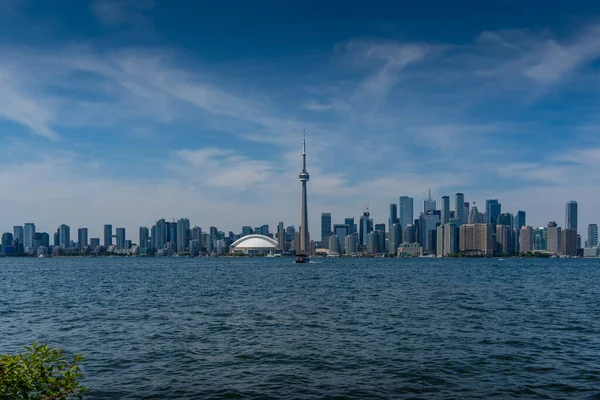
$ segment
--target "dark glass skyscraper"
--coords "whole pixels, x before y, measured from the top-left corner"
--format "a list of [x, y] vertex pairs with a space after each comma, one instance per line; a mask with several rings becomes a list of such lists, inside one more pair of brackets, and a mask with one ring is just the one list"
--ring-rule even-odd
[[331, 213], [321, 213], [321, 247], [328, 248], [328, 244], [329, 238], [332, 233], [332, 220]]
[[113, 238], [112, 230], [112, 226], [111, 224], [107, 224], [105, 225], [104, 226], [104, 246], [107, 247], [111, 246], [112, 244], [112, 236]]
[[571, 201], [566, 203], [565, 222], [565, 228], [577, 231], [578, 221], [578, 203], [575, 201]]
[[497, 223], [497, 219], [498, 217], [501, 213], [501, 205], [498, 201], [497, 199], [490, 199], [486, 200], [486, 223], [489, 224], [495, 225]]

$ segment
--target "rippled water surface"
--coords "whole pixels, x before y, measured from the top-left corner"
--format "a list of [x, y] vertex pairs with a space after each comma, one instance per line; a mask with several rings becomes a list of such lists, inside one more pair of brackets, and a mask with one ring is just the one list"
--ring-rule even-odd
[[348, 398], [600, 398], [600, 260], [531, 260], [327, 259], [297, 266], [291, 259], [227, 259], [55, 258], [51, 259], [0, 259], [0, 353], [21, 351], [23, 346], [36, 340], [85, 354], [84, 371], [88, 399], [128, 398]]

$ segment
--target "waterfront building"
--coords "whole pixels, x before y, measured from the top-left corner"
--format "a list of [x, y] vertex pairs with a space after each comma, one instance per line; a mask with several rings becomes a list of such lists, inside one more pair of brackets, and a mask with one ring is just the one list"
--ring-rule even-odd
[[345, 254], [350, 255], [351, 255], [357, 252], [357, 238], [356, 234], [350, 234], [345, 237], [344, 242]]
[[177, 235], [177, 223], [175, 222], [166, 222], [167, 236], [167, 243], [173, 243], [172, 247], [173, 246], [174, 246], [173, 250], [176, 251]]
[[381, 238], [382, 232], [377, 230], [374, 230], [367, 235], [367, 252], [371, 254], [378, 254], [383, 252], [383, 249], [381, 247]]
[[452, 222], [444, 225], [439, 225], [436, 230], [436, 255], [445, 257], [451, 254], [458, 254], [458, 229], [456, 223]]
[[33, 242], [35, 234], [35, 224], [33, 223], [26, 223], [24, 224], [23, 235], [23, 244], [24, 248], [30, 253], [34, 253], [35, 249], [33, 249]]
[[303, 138], [302, 168], [299, 178], [302, 188], [302, 195], [300, 235], [300, 244], [299, 249], [302, 254], [306, 255], [311, 252], [310, 243], [310, 237], [308, 229], [307, 193], [307, 183], [309, 180], [309, 175], [306, 169], [306, 145], [305, 138]]
[[399, 222], [397, 210], [397, 206], [395, 203], [391, 203], [393, 204], [390, 204], [390, 212], [388, 222], [388, 226], [390, 229], [392, 225]]
[[335, 235], [333, 234], [329, 236], [328, 243], [328, 254], [340, 254], [339, 243], [339, 238]]
[[338, 245], [338, 251], [340, 254], [345, 252], [345, 240], [346, 236], [350, 235], [350, 230], [348, 225], [346, 224], [335, 224], [333, 230], [333, 234], [337, 237]]
[[409, 225], [413, 223], [414, 216], [413, 207], [413, 198], [406, 196], [401, 196], [399, 199], [399, 217], [402, 228], [406, 228]]
[[450, 200], [449, 196], [443, 196], [441, 199], [441, 224], [443, 225], [449, 222], [450, 220]]
[[180, 218], [177, 222], [177, 253], [183, 253], [188, 250], [189, 240], [190, 226], [190, 222], [188, 218]]
[[380, 252], [384, 252], [385, 250], [386, 230], [386, 226], [383, 222], [379, 224], [375, 224], [374, 229], [375, 230], [380, 232], [380, 238], [379, 236], [380, 241], [379, 248]]
[[417, 243], [402, 243], [399, 247], [397, 251], [397, 256], [400, 257], [419, 257], [423, 256], [423, 248]]
[[126, 229], [124, 228], [116, 228], [116, 245], [118, 249], [122, 249], [126, 248], [125, 244], [126, 238]]
[[125, 240], [124, 250], [125, 249], [131, 249], [132, 247], [132, 241], [130, 240]]
[[419, 221], [419, 235], [417, 239], [423, 249], [424, 253], [432, 253], [436, 251], [436, 245], [430, 240], [434, 237], [437, 239], [435, 235], [436, 228], [440, 223], [440, 210], [430, 210], [426, 213], [421, 214]]
[[429, 192], [428, 199], [424, 200], [423, 206], [423, 213], [426, 214], [427, 212], [436, 210], [436, 201], [432, 199], [431, 195], [431, 191], [429, 189]]
[[139, 245], [141, 249], [148, 249], [149, 245], [149, 231], [147, 227], [139, 227]]
[[394, 223], [391, 227], [389, 232], [388, 253], [395, 255], [399, 246], [402, 242], [402, 229], [400, 223]]
[[24, 233], [23, 226], [13, 226], [13, 235], [14, 241], [18, 241], [20, 245], [23, 245], [24, 243]]
[[589, 224], [588, 227], [588, 239], [586, 243], [586, 248], [590, 248], [597, 247], [598, 245], [598, 225], [596, 224]]
[[95, 250], [97, 248], [100, 246], [100, 238], [90, 238], [90, 247]]
[[159, 219], [156, 223], [152, 228], [151, 235], [153, 246], [152, 250], [155, 252], [164, 248], [167, 242], [167, 225], [165, 219]]
[[198, 256], [200, 254], [201, 248], [201, 241], [197, 239], [191, 239], [190, 241], [189, 239], [188, 247], [190, 255], [194, 256]]
[[88, 229], [86, 228], [79, 228], [78, 231], [78, 245], [80, 251], [88, 245]]
[[510, 225], [498, 224], [496, 227], [497, 230], [496, 235], [496, 248], [497, 252], [501, 255], [506, 254], [512, 254], [514, 251], [513, 246], [512, 229]]
[[70, 227], [67, 225], [63, 224], [59, 226], [57, 231], [59, 240], [58, 246], [64, 249], [66, 249], [70, 247]]
[[577, 256], [577, 231], [574, 229], [565, 229], [561, 231], [561, 254], [568, 256]]
[[565, 229], [573, 230], [577, 233], [578, 225], [578, 205], [577, 201], [571, 201], [566, 203], [565, 212]]
[[587, 258], [588, 257], [598, 257], [600, 254], [600, 247], [594, 247], [592, 248], [585, 248], [584, 251], [583, 256]]
[[112, 229], [112, 225], [110, 224], [105, 224], [104, 227], [104, 247], [108, 248], [108, 247], [112, 245], [112, 240], [113, 236]]
[[547, 228], [545, 227], [541, 227], [534, 230], [534, 251], [546, 251], [547, 247]]
[[455, 201], [454, 220], [457, 221], [458, 225], [465, 223], [468, 217], [468, 213], [466, 216], [464, 213], [465, 212], [464, 207], [464, 194], [460, 192], [459, 192], [455, 194]]
[[12, 233], [8, 232], [2, 234], [1, 244], [3, 249], [6, 247], [11, 246], [14, 240], [14, 237]]
[[464, 224], [460, 226], [459, 241], [459, 248], [460, 252], [470, 255], [492, 256], [494, 252], [493, 230], [491, 224]]
[[562, 239], [561, 228], [557, 225], [555, 221], [548, 222], [546, 233], [547, 237], [546, 242], [546, 250], [553, 253], [557, 254], [561, 254], [562, 250], [561, 239]]
[[519, 252], [522, 253], [530, 252], [534, 251], [534, 229], [530, 226], [524, 226], [520, 228]]
[[321, 213], [321, 247], [328, 248], [329, 238], [332, 233], [332, 220], [331, 213]]
[[373, 219], [370, 218], [370, 214], [368, 208], [363, 214], [360, 219], [359, 232], [359, 249], [366, 249], [368, 242], [368, 234], [373, 231]]
[[[231, 252], [253, 255], [272, 253], [277, 247], [277, 242], [273, 239], [263, 235], [253, 234], [242, 237], [230, 245]], [[217, 254], [223, 254], [225, 250], [225, 245], [224, 240], [216, 240], [214, 247]]]

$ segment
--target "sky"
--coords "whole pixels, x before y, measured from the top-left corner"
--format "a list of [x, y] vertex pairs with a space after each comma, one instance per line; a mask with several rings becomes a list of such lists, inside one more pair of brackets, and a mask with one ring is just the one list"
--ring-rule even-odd
[[429, 189], [439, 205], [441, 196], [463, 191], [466, 200], [483, 212], [486, 198], [498, 198], [504, 212], [526, 211], [528, 225], [545, 226], [551, 219], [564, 226], [566, 201], [579, 201], [579, 232], [599, 220], [600, 170], [600, 3], [585, 1], [436, 1], [422, 2], [368, 1], [225, 1], [215, 2], [144, 0], [3, 0], [0, 7], [0, 231], [12, 231], [12, 226], [35, 221], [38, 231], [54, 232], [59, 224], [90, 228], [90, 237], [101, 237], [103, 223], [126, 228], [135, 243], [139, 226], [151, 226], [157, 219], [190, 218], [192, 225], [241, 232], [241, 225], [299, 225], [302, 131], [307, 132], [309, 223], [313, 238], [320, 238], [320, 213], [331, 212], [335, 224], [347, 217], [359, 217], [367, 205], [375, 222], [387, 222], [389, 205], [405, 194], [415, 198], [415, 212], [421, 210]]

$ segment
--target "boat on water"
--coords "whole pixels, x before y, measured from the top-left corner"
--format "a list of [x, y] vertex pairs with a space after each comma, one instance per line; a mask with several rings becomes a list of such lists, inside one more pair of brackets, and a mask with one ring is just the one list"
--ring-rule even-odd
[[310, 259], [309, 260], [309, 256], [300, 254], [298, 255], [296, 255], [295, 262], [296, 263], [308, 263]]

